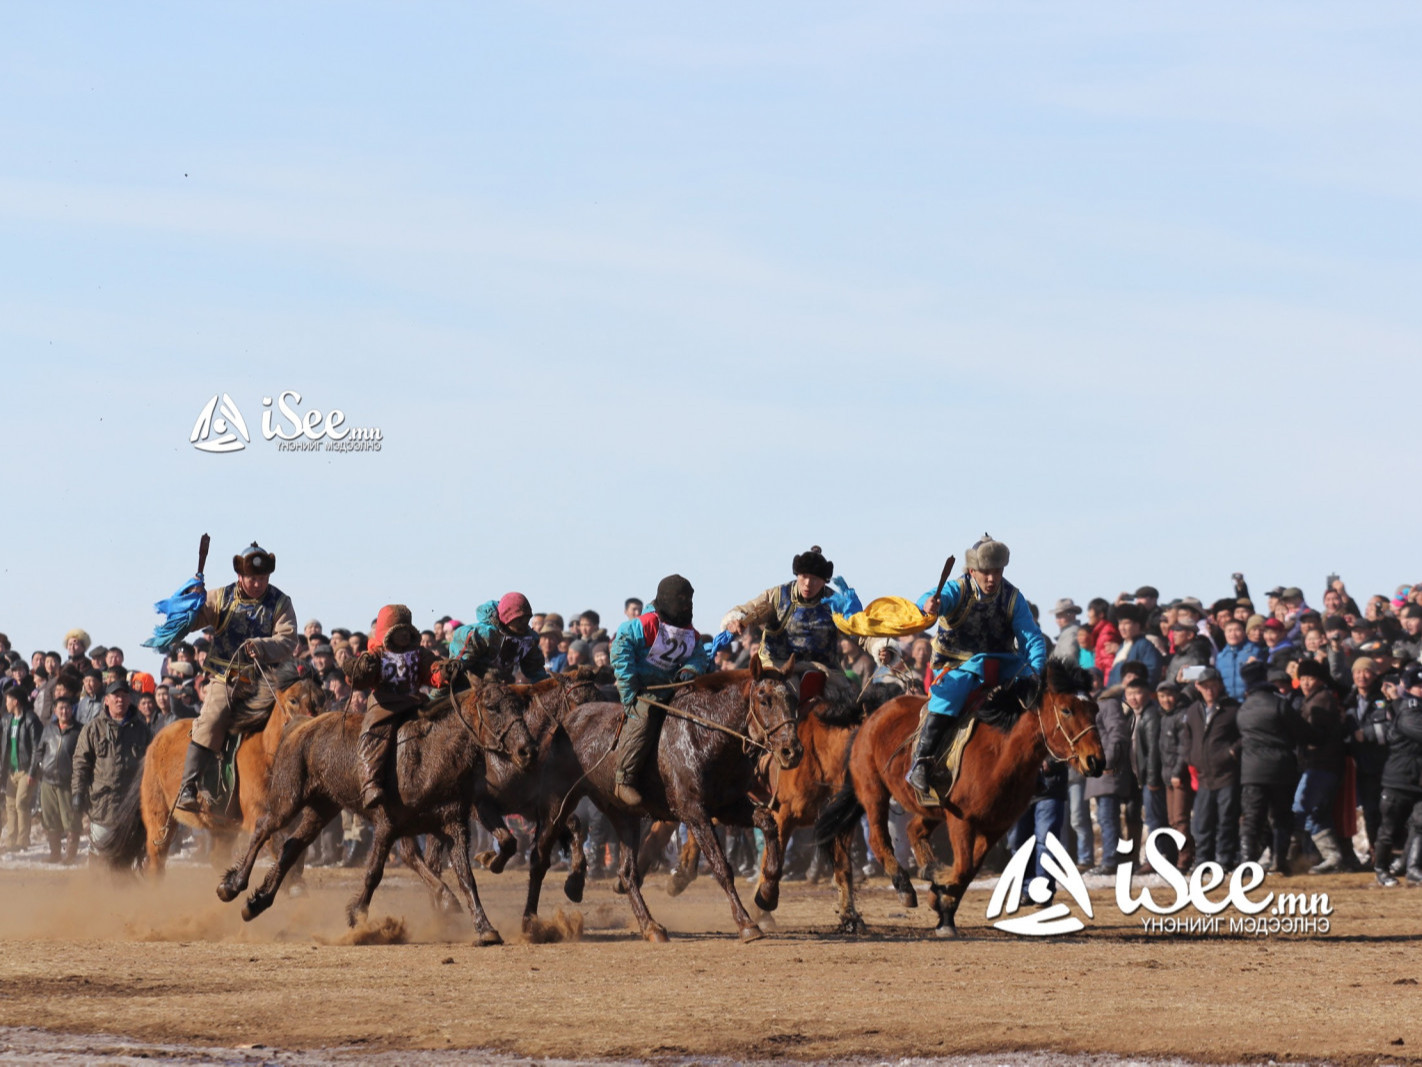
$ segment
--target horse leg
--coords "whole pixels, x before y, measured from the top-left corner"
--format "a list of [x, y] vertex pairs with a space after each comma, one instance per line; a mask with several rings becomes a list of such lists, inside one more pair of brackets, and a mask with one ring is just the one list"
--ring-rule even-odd
[[346, 913], [348, 926], [355, 927], [358, 921], [366, 917], [371, 900], [382, 879], [389, 853], [395, 841], [395, 832], [385, 812], [377, 810], [373, 823], [373, 835], [364, 875], [361, 891], [347, 905]]
[[693, 836], [689, 835], [679, 854], [677, 868], [671, 873], [667, 885], [668, 895], [676, 896], [681, 894], [697, 876], [701, 854], [697, 839]]
[[754, 898], [755, 905], [763, 912], [773, 912], [778, 905], [779, 884], [783, 868], [784, 844], [789, 832], [786, 824], [788, 817], [782, 818], [780, 814], [771, 812], [768, 808], [757, 806], [753, 812], [754, 825], [762, 832], [765, 843], [759, 882]]
[[938, 860], [931, 847], [930, 836], [936, 824], [931, 824], [925, 817], [914, 815], [908, 823], [906, 830], [911, 850], [919, 866], [919, 877], [928, 882], [936, 898], [943, 888], [937, 883]]
[[[302, 811], [293, 833], [283, 842], [277, 861], [269, 871], [261, 886], [248, 897], [242, 908], [242, 919], [249, 922], [271, 906], [285, 876], [309, 844], [320, 832], [329, 816], [312, 807], [306, 807]], [[255, 858], [255, 848], [249, 851], [249, 857]]]
[[640, 817], [633, 815], [621, 814], [609, 817], [618, 840], [619, 880], [625, 885], [629, 903], [638, 922], [641, 935], [649, 942], [663, 943], [669, 939], [665, 928], [652, 919], [642, 894], [637, 869], [637, 856], [640, 834]]
[[399, 855], [405, 865], [417, 875], [430, 891], [433, 904], [437, 912], [448, 914], [457, 914], [461, 908], [456, 896], [427, 863], [416, 839], [412, 837], [402, 837], [396, 846]]
[[587, 859], [584, 849], [586, 837], [586, 829], [581, 819], [575, 814], [568, 814], [566, 821], [567, 831], [570, 839], [567, 846], [570, 854], [570, 869], [564, 884], [564, 894], [572, 903], [581, 903], [583, 896], [587, 874]]
[[493, 874], [501, 873], [507, 863], [517, 851], [517, 840], [504, 821], [502, 814], [486, 800], [479, 800], [475, 806], [480, 823], [495, 837], [497, 844], [497, 851], [486, 850], [476, 855], [475, 860]]
[[890, 795], [881, 780], [875, 779], [866, 793], [871, 794], [860, 796], [869, 823], [869, 843], [875, 857], [890, 877], [901, 905], [907, 908], [915, 908], [919, 905], [917, 895], [908, 874], [897, 862], [888, 831], [888, 823]]
[[859, 914], [855, 903], [852, 858], [852, 833], [841, 833], [833, 842], [832, 849], [834, 878], [839, 891], [838, 911], [840, 918], [839, 933], [855, 935], [867, 933], [867, 926]]
[[240, 861], [229, 868], [219, 882], [216, 893], [223, 902], [230, 902], [247, 888], [254, 865], [261, 851], [285, 820], [295, 814], [295, 810], [279, 810], [273, 809], [265, 814], [258, 822], [250, 838], [246, 852]]
[[687, 825], [698, 841], [711, 867], [713, 875], [730, 900], [734, 920], [738, 926], [740, 939], [745, 943], [763, 938], [763, 933], [744, 908], [735, 889], [726, 857], [709, 818], [703, 815], [687, 817]]
[[954, 863], [948, 884], [941, 888], [934, 886], [935, 898], [939, 919], [935, 932], [940, 938], [958, 938], [955, 916], [964, 893], [979, 869], [991, 844], [989, 838], [976, 832], [966, 822], [949, 817], [948, 826], [954, 857]]
[[523, 928], [526, 934], [531, 929], [537, 914], [542, 884], [551, 861], [553, 851], [564, 832], [564, 828], [541, 817], [535, 827], [534, 842], [531, 851], [529, 870], [529, 880], [523, 919]]
[[460, 813], [445, 824], [443, 835], [450, 842], [451, 862], [460, 886], [464, 893], [469, 912], [477, 931], [476, 944], [483, 946], [502, 944], [502, 939], [488, 918], [480, 901], [469, 855], [468, 822], [466, 813]]

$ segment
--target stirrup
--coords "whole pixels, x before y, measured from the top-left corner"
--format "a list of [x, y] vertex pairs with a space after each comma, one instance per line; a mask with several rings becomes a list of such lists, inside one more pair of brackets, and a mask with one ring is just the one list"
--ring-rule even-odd
[[911, 768], [905, 777], [905, 781], [913, 788], [921, 793], [927, 793], [931, 786], [931, 771], [932, 759], [925, 757], [916, 758]]

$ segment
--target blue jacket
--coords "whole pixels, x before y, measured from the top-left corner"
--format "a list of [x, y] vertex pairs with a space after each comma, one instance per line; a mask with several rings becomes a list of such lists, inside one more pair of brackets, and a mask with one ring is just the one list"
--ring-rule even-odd
[[477, 678], [492, 668], [507, 679], [512, 679], [514, 669], [518, 667], [529, 682], [537, 682], [548, 676], [537, 634], [515, 635], [502, 627], [497, 615], [498, 601], [490, 600], [477, 607], [475, 623], [462, 625], [451, 632], [448, 642], [449, 656], [463, 658], [471, 671]]
[[655, 611], [650, 611], [637, 618], [627, 620], [619, 626], [611, 644], [610, 659], [620, 697], [624, 704], [631, 704], [639, 692], [648, 686], [673, 681], [678, 673], [685, 671], [694, 674], [704, 673], [708, 667], [706, 646], [693, 629], [689, 647], [666, 650], [668, 657], [659, 665], [649, 658], [662, 626], [661, 620]]
[[1122, 674], [1125, 663], [1133, 661], [1141, 663], [1147, 668], [1149, 685], [1152, 689], [1161, 680], [1162, 662], [1160, 654], [1147, 638], [1139, 637], [1129, 646], [1123, 646], [1113, 661], [1113, 665], [1106, 682], [1107, 686], [1119, 684], [1122, 680]]
[[[1040, 674], [1044, 670], [1049, 651], [1048, 644], [1031, 612], [1026, 597], [1019, 592], [1011, 621], [1017, 645], [1017, 657], [1028, 665], [1034, 673]], [[951, 616], [961, 596], [962, 586], [957, 582], [951, 582], [945, 586], [940, 604], [939, 616], [940, 620]], [[923, 594], [916, 603], [921, 610], [938, 590], [934, 589]], [[979, 674], [980, 669], [974, 669], [975, 660], [971, 660], [957, 669]]]
[[1267, 662], [1270, 654], [1261, 646], [1247, 641], [1236, 647], [1227, 645], [1216, 653], [1216, 668], [1219, 672], [1226, 691], [1231, 698], [1243, 701], [1247, 688], [1239, 669], [1252, 658]]

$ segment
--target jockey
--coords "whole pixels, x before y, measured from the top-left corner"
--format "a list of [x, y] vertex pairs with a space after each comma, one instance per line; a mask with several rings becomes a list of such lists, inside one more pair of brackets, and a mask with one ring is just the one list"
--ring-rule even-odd
[[1024, 596], [1002, 576], [1010, 554], [1007, 546], [986, 534], [965, 553], [965, 574], [944, 587], [941, 598], [934, 592], [925, 593], [917, 603], [926, 615], [940, 616], [932, 660], [935, 675], [915, 758], [906, 780], [921, 793], [929, 791], [932, 762], [940, 747], [957, 727], [959, 716], [973, 692], [986, 682], [997, 686], [1029, 670], [1038, 674], [1044, 669], [1048, 654], [1047, 644]]
[[243, 685], [229, 687], [226, 678], [228, 668], [241, 652], [250, 660], [272, 666], [293, 657], [297, 646], [296, 616], [290, 598], [269, 582], [275, 567], [275, 556], [253, 543], [232, 559], [237, 581], [210, 593], [188, 629], [214, 628], [214, 633], [203, 669], [209, 677], [199, 715], [193, 724], [175, 808], [190, 812], [201, 812], [204, 801], [199, 795], [199, 783], [217, 758], [226, 738], [227, 725], [237, 707], [258, 711], [273, 707], [276, 695], [267, 670], [257, 670], [254, 687]]
[[837, 591], [828, 584], [835, 570], [818, 545], [792, 558], [793, 581], [769, 589], [729, 612], [722, 621], [722, 628], [734, 634], [743, 634], [752, 626], [763, 625], [763, 638], [759, 653], [763, 665], [780, 669], [794, 655], [793, 674], [800, 678], [800, 696], [803, 702], [823, 693], [825, 701], [843, 710], [855, 703], [854, 687], [836, 663], [840, 634], [833, 621], [834, 609], [830, 601]]
[[431, 651], [419, 646], [419, 634], [413, 625], [410, 609], [404, 605], [390, 604], [380, 609], [366, 650], [356, 657], [350, 672], [350, 681], [354, 688], [370, 690], [357, 747], [361, 777], [361, 802], [368, 810], [386, 802], [384, 779], [389, 753], [400, 724], [425, 704], [421, 687], [434, 684], [435, 657]]
[[642, 796], [634, 785], [650, 752], [655, 749], [664, 711], [649, 704], [642, 694], [648, 686], [694, 677], [708, 670], [706, 651], [692, 623], [693, 587], [684, 577], [674, 574], [661, 579], [651, 610], [618, 626], [611, 645], [610, 660], [626, 717], [616, 745], [615, 797], [630, 808], [642, 805]]
[[533, 613], [530, 603], [521, 592], [509, 592], [497, 601], [489, 600], [477, 608], [475, 624], [459, 626], [450, 633], [448, 645], [450, 656], [461, 660], [467, 672], [479, 679], [492, 669], [501, 682], [515, 682], [515, 670], [519, 670], [530, 684], [548, 677], [538, 635], [528, 625]]

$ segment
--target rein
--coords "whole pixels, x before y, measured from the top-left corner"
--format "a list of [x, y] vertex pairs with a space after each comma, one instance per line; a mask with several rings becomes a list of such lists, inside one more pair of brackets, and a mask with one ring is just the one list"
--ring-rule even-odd
[[[455, 677], [450, 677], [449, 694], [456, 716], [472, 736], [479, 747], [510, 759], [511, 757], [504, 746], [504, 742], [515, 721], [512, 717], [504, 728], [494, 739], [492, 746], [481, 740], [480, 731], [475, 729], [466, 718], [461, 705], [454, 690]], [[483, 706], [477, 693], [475, 701], [479, 727], [485, 734], [489, 732]]]
[[[1055, 726], [1050, 736], [1046, 730], [1042, 714], [1041, 702], [1039, 700], [1035, 711], [1047, 756], [1055, 763], [1068, 763], [1076, 757], [1076, 743], [1088, 734], [1097, 731], [1095, 722], [1089, 722], [1086, 727], [1074, 735], [1068, 734], [1062, 717], [1060, 704], [1054, 705]], [[1052, 748], [1050, 737], [1060, 733], [1067, 742], [1068, 752], [1065, 756], [1058, 755]]]
[[748, 735], [734, 729], [664, 703], [643, 696], [638, 698], [651, 706], [659, 708], [670, 715], [729, 735], [739, 739], [746, 745], [754, 746], [767, 752], [771, 751], [768, 746], [757, 741]]

